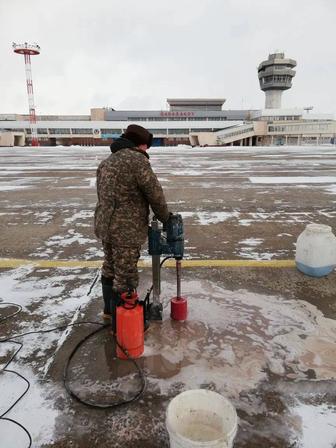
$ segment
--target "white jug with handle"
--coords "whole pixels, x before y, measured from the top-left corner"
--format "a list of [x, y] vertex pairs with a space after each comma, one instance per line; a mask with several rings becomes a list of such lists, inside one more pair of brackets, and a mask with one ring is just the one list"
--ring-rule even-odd
[[309, 224], [303, 232], [299, 235], [296, 246], [296, 255], [295, 259], [297, 268], [302, 272], [307, 275], [315, 277], [320, 277], [328, 275], [336, 266], [336, 238], [330, 226], [319, 224]]

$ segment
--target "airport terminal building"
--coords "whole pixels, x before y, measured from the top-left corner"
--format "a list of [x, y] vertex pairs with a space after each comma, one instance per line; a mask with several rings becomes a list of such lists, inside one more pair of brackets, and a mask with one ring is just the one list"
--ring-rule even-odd
[[[318, 115], [311, 113], [311, 108], [301, 109], [282, 109], [281, 104], [282, 93], [291, 87], [295, 72], [296, 60], [285, 58], [284, 53], [273, 53], [258, 66], [259, 87], [265, 92], [265, 110], [229, 110], [223, 109], [225, 98], [168, 98], [166, 110], [138, 111], [119, 111], [112, 108], [92, 108], [89, 115], [38, 115], [34, 124], [40, 146], [71, 145], [82, 145], [87, 146], [108, 145], [122, 134], [130, 123], [140, 124], [154, 134], [153, 146], [175, 146], [180, 144], [196, 146], [223, 146], [238, 145], [242, 146], [328, 144], [335, 144], [336, 122], [333, 116], [326, 114]], [[30, 145], [32, 140], [32, 128], [28, 115], [2, 114], [0, 118], [0, 146], [19, 146]]]
[[[144, 126], [154, 134], [153, 146], [175, 146], [181, 144], [197, 146], [228, 146], [232, 145], [251, 146], [278, 145], [331, 144], [335, 143], [336, 123], [332, 115], [316, 115], [300, 109], [229, 110], [222, 110], [224, 99], [168, 99], [169, 110], [160, 111], [117, 111], [111, 108], [92, 108], [89, 115], [55, 116], [37, 116], [37, 133], [40, 146], [72, 145], [93, 146], [108, 145], [122, 134], [129, 124], [134, 123]], [[31, 132], [28, 115], [0, 115], [0, 146], [24, 146], [30, 144]]]
[[[168, 110], [140, 111], [117, 111], [112, 108], [92, 108], [89, 115], [37, 116], [37, 132], [40, 145], [107, 145], [120, 136], [130, 123], [140, 124], [148, 129], [153, 133], [155, 146], [172, 146], [180, 144], [190, 144], [189, 134], [196, 132], [215, 132], [248, 120], [250, 115], [249, 111], [240, 110], [230, 111], [222, 110], [225, 99], [167, 99]], [[0, 131], [13, 133], [17, 144], [22, 144], [22, 139], [29, 144], [30, 136], [30, 130], [29, 115], [0, 115]]]

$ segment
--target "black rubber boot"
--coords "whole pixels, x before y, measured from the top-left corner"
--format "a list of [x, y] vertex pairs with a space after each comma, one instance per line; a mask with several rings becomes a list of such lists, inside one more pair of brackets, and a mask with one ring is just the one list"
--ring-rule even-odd
[[117, 321], [116, 317], [117, 307], [120, 303], [121, 300], [120, 295], [120, 294], [117, 289], [113, 288], [112, 289], [112, 296], [111, 305], [112, 325], [112, 332], [115, 336], [116, 334]]
[[101, 278], [102, 288], [102, 292], [104, 303], [104, 319], [108, 319], [110, 315], [112, 318], [112, 297], [113, 283], [113, 279], [106, 277], [102, 275]]

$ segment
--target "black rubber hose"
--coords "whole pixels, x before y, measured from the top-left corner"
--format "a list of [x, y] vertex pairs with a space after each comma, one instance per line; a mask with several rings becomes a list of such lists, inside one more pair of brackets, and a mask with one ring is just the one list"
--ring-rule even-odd
[[[0, 339], [0, 343], [10, 342], [20, 346], [11, 357], [3, 369], [3, 371], [15, 374], [25, 381], [27, 385], [26, 389], [20, 396], [4, 413], [0, 415], [0, 420], [6, 420], [20, 427], [27, 435], [29, 439], [29, 443], [28, 448], [32, 447], [32, 439], [28, 430], [18, 422], [12, 419], [5, 417], [23, 397], [28, 391], [30, 387], [30, 381], [18, 372], [7, 369], [7, 368], [17, 355], [22, 348], [23, 344], [12, 339], [32, 334], [40, 334], [63, 330], [69, 327], [87, 324], [94, 324], [102, 327], [95, 330], [85, 337], [75, 346], [66, 362], [63, 373], [63, 381], [65, 388], [69, 395], [79, 402], [89, 407], [99, 409], [112, 409], [138, 400], [145, 390], [146, 386], [146, 379], [142, 369], [134, 358], [130, 357], [127, 351], [123, 347], [118, 344], [116, 337], [114, 339], [116, 344], [125, 355], [135, 366], [141, 380], [141, 388], [134, 396], [126, 400], [124, 399], [114, 403], [106, 404], [92, 403], [80, 398], [71, 388], [68, 382], [68, 372], [71, 361], [78, 349], [89, 339], [96, 334], [110, 326], [97, 322], [83, 321], [77, 323], [64, 325], [45, 330], [31, 331]], [[8, 305], [16, 307], [18, 309], [7, 316], [0, 318], [1, 323], [13, 317], [22, 311], [22, 306], [18, 304], [10, 302], [0, 302], [0, 305]], [[100, 270], [99, 270], [90, 286], [87, 296], [90, 294], [98, 279]], [[173, 258], [173, 256], [167, 256], [160, 262], [160, 269], [167, 260]], [[153, 284], [147, 293], [146, 299], [148, 299], [153, 288]]]
[[13, 317], [18, 314], [22, 311], [22, 306], [15, 303], [9, 302], [0, 302], [0, 306], [3, 305], [10, 305], [15, 307], [18, 308], [15, 312], [8, 315], [9, 316], [1, 317], [0, 320], [0, 324], [8, 319]]
[[103, 330], [110, 327], [110, 325], [105, 325], [104, 327], [99, 329], [95, 330], [80, 341], [75, 346], [67, 360], [63, 373], [63, 382], [66, 390], [73, 399], [89, 407], [97, 409], [110, 409], [118, 407], [126, 404], [130, 404], [140, 398], [144, 391], [146, 387], [146, 379], [144, 375], [143, 371], [134, 358], [130, 357], [128, 353], [117, 341], [116, 337], [114, 336], [115, 343], [120, 349], [124, 353], [128, 360], [132, 361], [136, 368], [138, 372], [139, 376], [141, 380], [141, 385], [140, 389], [134, 396], [129, 399], [123, 399], [119, 401], [113, 403], [105, 404], [101, 404], [87, 401], [81, 398], [72, 390], [68, 381], [68, 372], [71, 361], [78, 349], [88, 340], [93, 336]]
[[[13, 341], [9, 338], [0, 341], [0, 343], [9, 341], [19, 346], [19, 347], [10, 358], [7, 362], [2, 370], [6, 372], [14, 374], [24, 380], [26, 384], [26, 388], [23, 392], [7, 410], [0, 415], [0, 420], [8, 421], [21, 428], [26, 434], [28, 436], [29, 442], [28, 448], [32, 447], [32, 439], [30, 434], [28, 430], [19, 422], [8, 417], [5, 417], [23, 397], [28, 391], [30, 387], [30, 383], [29, 380], [19, 373], [15, 371], [11, 370], [7, 368], [22, 348], [23, 344], [17, 341]], [[1, 302], [0, 306], [5, 305], [15, 306], [18, 310], [13, 313], [0, 319], [0, 322], [3, 322], [21, 312], [22, 308], [21, 305], [16, 304], [11, 302]]]

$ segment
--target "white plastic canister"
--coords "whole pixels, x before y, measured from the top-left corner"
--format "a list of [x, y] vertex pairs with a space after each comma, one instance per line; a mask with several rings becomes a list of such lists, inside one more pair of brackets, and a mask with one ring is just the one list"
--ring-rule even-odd
[[336, 238], [330, 226], [319, 224], [309, 224], [303, 232], [299, 235], [296, 246], [296, 255], [295, 259], [297, 268], [305, 274], [316, 277], [320, 277], [330, 274], [336, 265]]
[[168, 406], [166, 416], [166, 424], [170, 439], [170, 448], [231, 448], [237, 431], [238, 419], [236, 411], [234, 407], [230, 401], [221, 395], [212, 391], [201, 389], [185, 391], [178, 395], [172, 400]]

